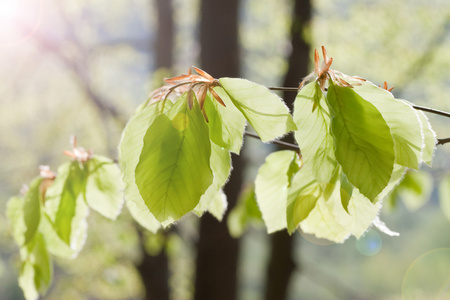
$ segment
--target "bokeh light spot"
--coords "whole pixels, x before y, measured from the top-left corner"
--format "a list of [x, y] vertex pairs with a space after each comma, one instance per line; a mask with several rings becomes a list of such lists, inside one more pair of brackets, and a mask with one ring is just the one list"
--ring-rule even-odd
[[382, 240], [380, 235], [377, 231], [371, 230], [359, 239], [355, 241], [355, 246], [359, 253], [366, 256], [371, 256], [375, 255], [381, 250], [382, 244]]
[[428, 252], [422, 255], [415, 260], [408, 269], [403, 280], [402, 289], [402, 300], [417, 300], [428, 299], [439, 300], [450, 299], [450, 248], [440, 248]]

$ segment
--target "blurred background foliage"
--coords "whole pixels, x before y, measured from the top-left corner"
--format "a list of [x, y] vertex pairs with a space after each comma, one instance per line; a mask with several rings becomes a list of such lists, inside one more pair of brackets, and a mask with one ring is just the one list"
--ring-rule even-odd
[[[170, 71], [156, 69], [154, 40], [156, 23], [155, 1], [149, 0], [89, 1], [83, 0], [8, 0], [0, 2], [0, 156], [2, 169], [0, 173], [0, 200], [2, 205], [36, 174], [39, 165], [46, 164], [54, 168], [67, 159], [61, 152], [68, 148], [70, 135], [77, 134], [80, 145], [93, 149], [97, 153], [115, 158], [121, 131], [134, 110], [161, 81], [161, 77], [170, 75]], [[404, 98], [416, 104], [450, 111], [450, 2], [445, 0], [369, 0], [313, 0], [313, 16], [310, 28], [302, 33], [315, 49], [325, 44], [330, 56], [334, 58], [333, 67], [346, 74], [362, 76], [380, 85], [387, 80], [397, 98]], [[296, 272], [290, 287], [290, 299], [401, 299], [405, 276], [417, 258], [437, 248], [450, 247], [449, 223], [439, 205], [437, 189], [440, 181], [450, 169], [450, 145], [438, 146], [432, 170], [428, 168], [423, 189], [429, 192], [410, 194], [399, 189], [398, 197], [393, 195], [381, 217], [391, 229], [400, 233], [400, 237], [390, 237], [371, 230], [359, 242], [351, 238], [342, 245], [332, 245], [305, 235], [297, 239], [296, 262], [302, 266], [302, 272]], [[140, 233], [125, 210], [117, 222], [111, 222], [91, 212], [89, 235], [85, 248], [75, 261], [57, 260], [54, 283], [45, 299], [141, 299], [144, 294], [144, 288], [135, 266], [141, 258]], [[290, 51], [289, 34], [293, 1], [242, 0], [239, 9], [242, 77], [270, 86], [280, 85], [287, 68], [286, 58]], [[178, 224], [175, 231], [165, 235], [144, 235], [145, 249], [149, 254], [167, 250], [171, 272], [170, 283], [173, 299], [192, 299], [197, 231], [197, 217], [189, 217]], [[268, 237], [263, 226], [254, 226], [242, 237], [239, 276], [239, 294], [242, 299], [261, 299], [268, 251]], [[184, 73], [192, 65], [198, 65], [199, 50], [198, 40], [199, 0], [174, 0], [175, 42], [172, 51], [174, 58], [173, 74]], [[0, 299], [22, 299], [22, 293], [17, 284], [18, 254], [2, 208], [0, 212]], [[249, 139], [245, 154], [250, 162], [245, 179], [250, 183], [271, 147]], [[450, 137], [449, 121], [444, 118], [428, 115], [438, 137]], [[162, 238], [167, 245], [166, 249], [160, 248]]]

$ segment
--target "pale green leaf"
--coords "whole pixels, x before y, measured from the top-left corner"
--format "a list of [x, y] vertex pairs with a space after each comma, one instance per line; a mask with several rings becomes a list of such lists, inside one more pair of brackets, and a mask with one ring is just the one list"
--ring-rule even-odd
[[380, 208], [379, 203], [375, 204], [365, 197], [356, 189], [352, 189], [352, 194], [347, 207], [347, 212], [342, 205], [341, 196], [343, 192], [343, 188], [338, 184], [335, 189], [335, 191], [332, 196], [328, 199], [326, 203], [338, 224], [342, 226], [349, 233], [359, 238], [368, 230], [376, 216]]
[[18, 245], [23, 245], [25, 240], [25, 233], [27, 229], [23, 215], [24, 198], [19, 196], [14, 196], [9, 199], [7, 205], [7, 216], [9, 220], [11, 226], [12, 234], [15, 240]]
[[[211, 150], [210, 165], [214, 176], [212, 184], [208, 188], [206, 192], [201, 196], [200, 201], [193, 211], [200, 217], [207, 209], [209, 211], [211, 205], [217, 205], [216, 200], [218, 200], [218, 194], [223, 186], [224, 186], [227, 180], [231, 170], [231, 159], [229, 151], [220, 147], [213, 143], [211, 143]], [[225, 202], [226, 204], [226, 197]]]
[[347, 176], [341, 172], [340, 177], [340, 196], [342, 207], [346, 210], [344, 211], [348, 212], [348, 206], [353, 193], [353, 185], [349, 182]]
[[13, 235], [18, 245], [25, 245], [33, 238], [37, 231], [39, 226], [41, 214], [41, 195], [39, 187], [43, 179], [39, 177], [34, 179], [33, 179], [25, 196], [12, 197], [8, 202], [7, 209], [7, 216], [10, 221]]
[[450, 221], [450, 175], [446, 174], [448, 175], [444, 176], [439, 185], [439, 199], [441, 208], [444, 214], [449, 221]]
[[341, 243], [345, 241], [350, 235], [349, 231], [337, 222], [331, 210], [323, 197], [320, 197], [316, 203], [315, 207], [312, 209], [307, 218], [300, 223], [300, 227], [302, 231], [306, 233], [313, 234], [319, 238], [324, 238], [337, 243]]
[[44, 214], [41, 219], [39, 230], [43, 234], [48, 251], [53, 255], [60, 257], [69, 259], [74, 258], [78, 254], [74, 250], [70, 248], [70, 246], [65, 243], [57, 233], [55, 229], [52, 225], [50, 220], [49, 220], [47, 215]]
[[327, 95], [327, 102], [331, 110], [332, 115], [331, 124], [331, 130], [334, 137], [336, 152], [336, 157], [348, 179], [351, 183], [361, 191], [361, 193], [373, 201], [377, 195], [381, 193], [390, 180], [393, 169], [395, 157], [394, 152], [394, 143], [388, 126], [380, 113], [375, 106], [361, 97], [352, 89], [347, 87], [343, 87], [330, 83]]
[[87, 224], [86, 219], [89, 213], [89, 208], [85, 201], [84, 196], [86, 177], [86, 172], [82, 164], [76, 161], [72, 161], [61, 165], [58, 169], [57, 176], [54, 182], [47, 190], [45, 201], [45, 210], [53, 227], [56, 231], [59, 237], [77, 253], [82, 249], [87, 235]]
[[304, 163], [310, 168], [317, 181], [325, 183], [329, 182], [335, 171], [337, 164], [334, 152], [333, 138], [330, 132], [330, 115], [326, 104], [325, 97], [320, 88], [317, 82], [312, 82], [303, 87], [299, 92], [294, 103], [294, 121], [299, 129], [295, 133], [295, 138], [301, 150]]
[[311, 170], [304, 166], [293, 176], [290, 187], [288, 191], [287, 202], [286, 216], [288, 232], [290, 233], [294, 232], [298, 224], [306, 218], [314, 207], [318, 199], [322, 196], [322, 192], [320, 186], [313, 176]]
[[111, 159], [96, 155], [93, 158], [86, 162], [86, 164], [88, 175], [86, 183], [85, 198], [89, 207], [106, 217], [113, 220], [119, 215], [123, 205], [123, 184], [121, 178], [120, 170], [116, 164]]
[[51, 258], [47, 251], [44, 239], [42, 234], [36, 234], [33, 238], [27, 245], [21, 248], [21, 256], [22, 264], [19, 276], [19, 285], [22, 289], [27, 300], [34, 300], [39, 298], [39, 294], [44, 294], [51, 283], [53, 274], [53, 266]]
[[408, 171], [405, 175], [402, 181], [397, 187], [397, 195], [401, 198], [407, 209], [411, 211], [415, 211], [420, 208], [430, 200], [433, 189], [433, 180], [429, 172], [421, 171], [415, 172], [413, 171]]
[[222, 221], [227, 208], [227, 198], [223, 191], [219, 190], [214, 197], [208, 207], [208, 212], [212, 214], [218, 221]]
[[167, 115], [159, 115], [149, 127], [144, 137], [144, 145], [135, 171], [136, 184], [142, 197], [152, 214], [161, 222], [167, 221], [172, 222], [177, 220], [190, 211], [199, 203], [201, 197], [212, 183], [213, 177], [210, 166], [211, 144], [209, 138], [209, 129], [196, 100], [192, 109], [189, 110], [185, 95], [178, 99], [174, 106], [168, 111]]
[[368, 101], [374, 105], [382, 115], [390, 129], [394, 143], [395, 163], [414, 169], [418, 169], [421, 161], [421, 153], [423, 145], [422, 136], [421, 124], [418, 118], [418, 114], [412, 106], [402, 101], [396, 100], [391, 93], [366, 81], [354, 87], [354, 91], [364, 99]]
[[204, 104], [204, 108], [209, 120], [208, 124], [210, 137], [211, 141], [216, 144], [235, 153], [239, 154], [243, 141], [243, 136], [246, 122], [245, 118], [240, 111], [236, 108], [226, 92], [220, 87], [215, 87], [214, 90], [222, 99], [226, 106], [225, 108], [215, 100], [210, 93], [207, 94], [207, 98]]
[[[162, 102], [156, 102], [144, 108], [133, 116], [127, 124], [123, 132], [119, 147], [119, 161], [122, 172], [122, 178], [125, 185], [125, 193], [126, 205], [134, 219], [145, 228], [155, 233], [160, 227], [160, 223], [156, 219], [149, 211], [145, 203], [140, 194], [135, 182], [135, 171], [144, 144], [143, 140], [149, 126], [151, 125], [162, 109]], [[165, 107], [168, 107], [170, 102], [167, 102]]]
[[296, 130], [297, 128], [293, 121], [288, 109], [279, 97], [263, 86], [244, 79], [232, 78], [220, 78], [219, 82], [234, 104], [242, 113], [264, 142], [272, 140], [290, 131]]
[[287, 228], [286, 214], [288, 191], [290, 180], [288, 173], [291, 164], [293, 160], [298, 160], [296, 152], [285, 150], [275, 152], [266, 157], [265, 163], [259, 168], [255, 183], [255, 189], [257, 202], [262, 214], [263, 219], [267, 228], [268, 234], [282, 229]]
[[420, 121], [422, 125], [423, 132], [424, 146], [422, 152], [422, 160], [431, 167], [432, 163], [432, 162], [437, 143], [435, 131], [432, 129], [431, 125], [423, 111], [417, 111], [419, 118]]
[[254, 186], [250, 185], [244, 189], [239, 198], [237, 204], [230, 212], [227, 218], [227, 225], [231, 236], [237, 238], [241, 236], [249, 225], [252, 224], [261, 223], [262, 219], [262, 216], [257, 204], [255, 196]]

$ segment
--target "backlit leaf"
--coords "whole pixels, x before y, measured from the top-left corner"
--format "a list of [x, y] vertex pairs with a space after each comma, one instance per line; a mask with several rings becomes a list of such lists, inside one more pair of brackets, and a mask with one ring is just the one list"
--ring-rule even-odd
[[386, 187], [390, 180], [395, 158], [394, 151], [394, 143], [388, 126], [380, 113], [375, 106], [361, 97], [352, 89], [348, 87], [341, 87], [331, 83], [328, 89], [327, 98], [327, 102], [331, 110], [332, 117], [331, 122], [331, 130], [334, 137], [336, 152], [336, 157], [348, 179], [351, 183], [361, 191], [361, 193], [373, 201], [378, 194]]
[[244, 189], [239, 198], [237, 204], [230, 212], [227, 218], [227, 225], [231, 236], [237, 238], [241, 236], [249, 225], [252, 224], [261, 223], [262, 219], [262, 215], [257, 205], [253, 184]]
[[[144, 144], [143, 140], [149, 126], [151, 125], [162, 109], [162, 102], [156, 102], [144, 108], [133, 116], [127, 124], [123, 132], [119, 147], [119, 162], [122, 172], [122, 178], [125, 184], [125, 193], [126, 205], [134, 219], [141, 225], [148, 230], [155, 232], [161, 227], [160, 222], [150, 213], [141, 196], [135, 182], [135, 171]], [[167, 102], [165, 107], [170, 106], [170, 102]]]
[[123, 205], [123, 184], [121, 178], [120, 170], [117, 166], [111, 159], [97, 155], [85, 163], [86, 164], [88, 175], [86, 183], [85, 198], [89, 207], [106, 217], [113, 220], [117, 217], [121, 210]]
[[290, 180], [288, 173], [289, 168], [293, 160], [299, 159], [296, 152], [285, 150], [275, 152], [266, 157], [265, 163], [259, 168], [255, 183], [255, 189], [257, 202], [262, 214], [263, 219], [267, 228], [268, 234], [282, 229], [287, 228], [286, 214], [288, 191]]
[[408, 210], [412, 211], [416, 211], [430, 200], [433, 187], [433, 180], [431, 176], [428, 172], [423, 171], [413, 172], [415, 171], [410, 171], [405, 174], [403, 179], [396, 189], [397, 194], [402, 200]]
[[27, 245], [21, 248], [20, 253], [22, 264], [19, 276], [19, 285], [22, 289], [27, 300], [36, 300], [39, 298], [39, 294], [44, 294], [51, 283], [53, 274], [53, 267], [51, 258], [47, 251], [44, 239], [42, 234], [36, 234], [33, 238]]
[[432, 163], [432, 162], [437, 141], [436, 138], [436, 134], [432, 128], [430, 123], [424, 112], [420, 111], [417, 111], [419, 118], [420, 121], [422, 125], [424, 142], [424, 147], [422, 151], [422, 160], [431, 167]]
[[423, 143], [422, 139], [421, 126], [417, 113], [410, 105], [402, 101], [396, 100], [391, 93], [367, 81], [359, 85], [354, 87], [354, 91], [363, 98], [373, 104], [382, 115], [390, 129], [394, 143], [395, 163], [414, 169], [418, 169], [421, 161], [421, 154]]
[[47, 190], [45, 201], [45, 210], [51, 222], [59, 237], [77, 253], [83, 248], [87, 234], [87, 224], [86, 219], [89, 213], [89, 209], [84, 198], [86, 172], [83, 166], [77, 161], [72, 161], [61, 165], [58, 169], [57, 176], [53, 184]]
[[325, 97], [320, 88], [317, 82], [312, 82], [303, 87], [297, 95], [294, 105], [294, 120], [298, 128], [295, 132], [295, 138], [301, 150], [304, 164], [308, 166], [318, 181], [324, 183], [329, 182], [337, 166], [334, 150], [333, 138], [330, 132], [330, 115], [326, 104]]
[[144, 136], [144, 143], [135, 174], [136, 184], [142, 197], [150, 212], [161, 222], [167, 221], [171, 222], [177, 220], [190, 211], [199, 203], [201, 197], [214, 180], [210, 166], [211, 144], [209, 138], [209, 130], [201, 111], [196, 100], [192, 109], [188, 109], [186, 95], [180, 97], [172, 108], [165, 114], [156, 117]]
[[213, 88], [216, 92], [225, 103], [226, 107], [220, 104], [208, 93], [204, 106], [207, 115], [209, 120], [208, 124], [210, 137], [211, 141], [216, 144], [235, 153], [239, 154], [243, 141], [243, 135], [246, 122], [244, 117], [240, 111], [236, 108], [224, 90], [220, 87]]
[[288, 109], [279, 97], [263, 86], [244, 79], [232, 78], [220, 78], [219, 82], [229, 96], [233, 103], [241, 112], [252, 126], [264, 142], [272, 140], [290, 131], [296, 130], [297, 128], [293, 121]]
[[201, 196], [200, 201], [193, 211], [200, 217], [206, 210], [211, 211], [210, 209], [217, 211], [218, 205], [217, 201], [220, 201], [224, 205], [222, 202], [225, 200], [225, 208], [226, 206], [226, 196], [224, 200], [221, 196], [217, 195], [221, 192], [221, 188], [223, 187], [227, 180], [231, 170], [231, 159], [229, 151], [218, 146], [211, 142], [211, 154], [210, 161], [211, 169], [213, 173], [213, 182], [208, 188], [206, 192]]
[[305, 219], [306, 219], [311, 211], [315, 206], [318, 199], [323, 195], [319, 184], [315, 179], [310, 170], [305, 166], [303, 166], [292, 179], [291, 185], [288, 192], [286, 215], [287, 222], [287, 226], [289, 233], [294, 232], [298, 224]]

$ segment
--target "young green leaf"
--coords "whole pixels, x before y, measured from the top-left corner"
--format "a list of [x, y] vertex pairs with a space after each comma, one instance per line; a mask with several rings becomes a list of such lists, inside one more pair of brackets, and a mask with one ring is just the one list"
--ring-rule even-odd
[[429, 172], [422, 171], [414, 172], [410, 171], [405, 174], [403, 179], [396, 189], [397, 195], [401, 198], [407, 209], [411, 211], [415, 211], [424, 205], [430, 200], [433, 187], [433, 180]]
[[41, 195], [39, 187], [43, 179], [39, 177], [34, 179], [33, 179], [25, 196], [23, 197], [16, 196], [9, 199], [7, 207], [7, 216], [11, 223], [13, 235], [18, 245], [21, 246], [26, 244], [33, 238], [37, 231], [39, 226], [41, 214]]
[[117, 166], [111, 159], [96, 155], [92, 159], [88, 160], [86, 164], [88, 174], [86, 182], [85, 198], [89, 207], [106, 217], [113, 220], [119, 215], [123, 205], [123, 185], [120, 174], [120, 170]]
[[249, 225], [256, 223], [261, 223], [262, 219], [262, 216], [257, 204], [255, 196], [254, 186], [250, 185], [244, 189], [239, 198], [237, 204], [230, 212], [227, 218], [227, 225], [231, 236], [237, 238], [241, 236]]
[[58, 174], [52, 185], [48, 188], [45, 199], [45, 210], [49, 218], [59, 237], [77, 253], [82, 249], [87, 235], [87, 224], [86, 219], [89, 213], [89, 209], [85, 201], [84, 196], [86, 177], [86, 172], [83, 166], [77, 161], [72, 161], [61, 165], [58, 169]]
[[[135, 181], [135, 171], [144, 144], [143, 140], [148, 128], [153, 122], [156, 117], [161, 114], [162, 106], [162, 102], [156, 102], [144, 108], [133, 116], [127, 124], [123, 132], [119, 147], [119, 161], [122, 172], [122, 178], [125, 184], [125, 197], [127, 207], [134, 219], [145, 228], [150, 231], [155, 232], [161, 227], [160, 223], [150, 212], [140, 194]], [[171, 102], [167, 101], [165, 108], [171, 106]]]
[[225, 91], [220, 87], [215, 87], [214, 89], [226, 105], [226, 107], [220, 104], [208, 93], [207, 98], [204, 104], [204, 108], [209, 120], [208, 124], [209, 128], [209, 133], [211, 141], [216, 144], [235, 153], [239, 154], [243, 141], [243, 136], [246, 122], [244, 117], [240, 111], [236, 108]]
[[353, 189], [354, 187], [348, 180], [347, 176], [341, 172], [340, 177], [340, 198], [342, 206], [348, 214], [348, 206], [353, 193]]
[[47, 251], [44, 239], [42, 235], [37, 233], [29, 243], [20, 249], [20, 254], [22, 262], [19, 277], [19, 285], [22, 289], [27, 300], [36, 300], [39, 298], [39, 294], [44, 294], [51, 283], [53, 275], [53, 266], [51, 258]]
[[422, 150], [422, 159], [427, 165], [431, 166], [437, 142], [436, 138], [436, 134], [432, 128], [431, 125], [423, 111], [417, 111], [422, 127], [423, 133], [424, 146]]
[[[213, 174], [213, 182], [208, 188], [206, 192], [201, 196], [200, 201], [193, 211], [199, 216], [200, 216], [207, 210], [211, 212], [211, 210], [217, 211], [218, 205], [217, 201], [220, 201], [221, 205], [226, 208], [226, 198], [224, 199], [220, 196], [221, 189], [225, 184], [227, 180], [231, 170], [231, 159], [229, 151], [220, 147], [213, 143], [211, 143], [211, 152], [210, 163]], [[225, 204], [224, 205], [223, 200], [225, 200]]]
[[196, 100], [192, 109], [188, 108], [186, 94], [178, 99], [174, 106], [165, 114], [156, 117], [144, 137], [144, 144], [135, 173], [136, 185], [150, 212], [161, 222], [167, 221], [171, 222], [177, 220], [190, 211], [199, 203], [201, 197], [214, 180], [210, 166], [211, 144], [209, 137], [209, 130], [201, 111]]
[[295, 138], [301, 150], [304, 163], [309, 167], [317, 181], [324, 183], [329, 182], [335, 171], [337, 164], [334, 152], [333, 138], [330, 132], [330, 115], [326, 104], [325, 97], [317, 82], [312, 82], [303, 87], [299, 92], [294, 103], [294, 121], [299, 129], [295, 133]]
[[314, 208], [318, 199], [323, 195], [319, 184], [315, 179], [308, 167], [305, 165], [295, 175], [292, 179], [292, 182], [288, 192], [287, 203], [286, 216], [288, 232], [293, 233], [300, 222], [307, 218], [312, 209]]
[[285, 150], [283, 151], [278, 151], [271, 154], [267, 157], [265, 163], [259, 168], [255, 183], [255, 189], [257, 202], [262, 214], [263, 219], [266, 225], [268, 233], [271, 233], [283, 229], [287, 227], [286, 214], [288, 191], [288, 187], [290, 183], [289, 172], [288, 173], [292, 161], [299, 159], [296, 152]]
[[382, 115], [390, 129], [394, 143], [395, 163], [414, 169], [418, 169], [421, 161], [421, 155], [423, 143], [422, 136], [421, 124], [418, 118], [417, 112], [408, 104], [402, 101], [396, 100], [391, 93], [366, 81], [354, 87], [354, 91], [365, 100], [373, 104]]
[[56, 231], [51, 222], [46, 214], [42, 214], [39, 231], [44, 237], [48, 252], [56, 256], [63, 258], [70, 259], [75, 258], [77, 254], [74, 250], [70, 248], [70, 246], [63, 241]]
[[316, 203], [315, 207], [311, 211], [306, 219], [305, 219], [300, 223], [300, 227], [302, 231], [306, 233], [313, 234], [319, 238], [324, 238], [337, 243], [341, 243], [345, 241], [350, 235], [349, 231], [337, 222], [332, 212], [328, 206], [325, 199], [321, 196]]
[[293, 121], [288, 109], [279, 97], [263, 86], [244, 79], [232, 78], [220, 78], [219, 82], [230, 98], [234, 105], [238, 108], [255, 130], [263, 141], [266, 142], [281, 136], [290, 131], [298, 129]]
[[338, 86], [330, 82], [327, 95], [327, 102], [330, 108], [332, 116], [331, 123], [331, 131], [334, 137], [336, 152], [336, 157], [346, 175], [351, 183], [361, 191], [361, 193], [373, 201], [378, 194], [386, 187], [390, 180], [393, 168], [395, 158], [394, 151], [394, 143], [388, 126], [380, 113], [375, 106], [358, 95], [352, 88]]

